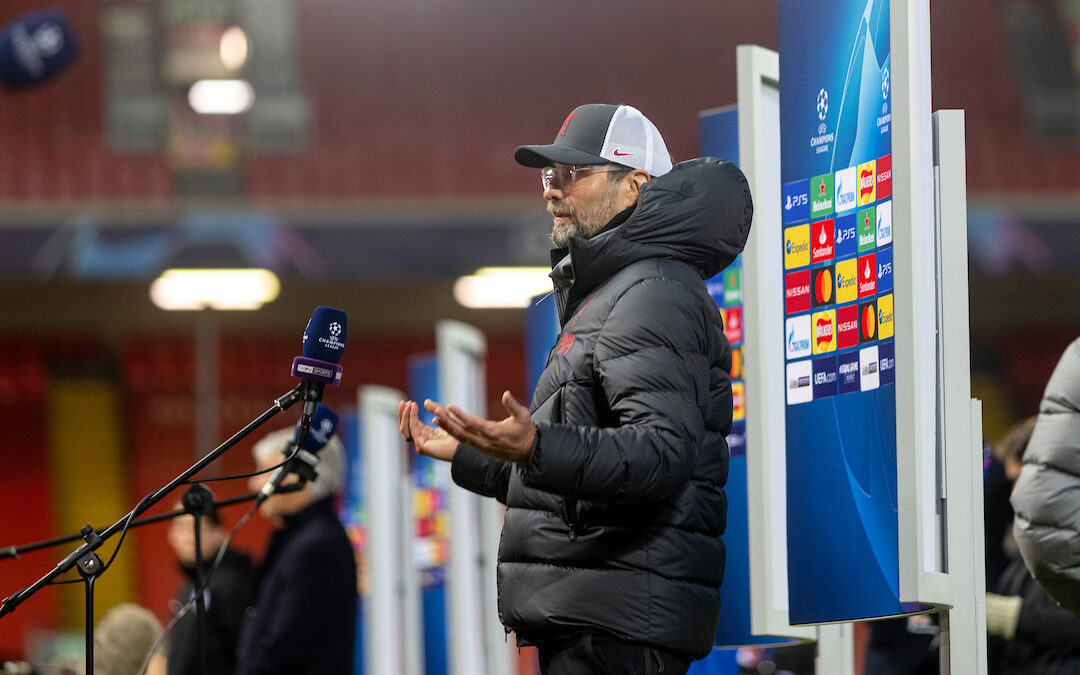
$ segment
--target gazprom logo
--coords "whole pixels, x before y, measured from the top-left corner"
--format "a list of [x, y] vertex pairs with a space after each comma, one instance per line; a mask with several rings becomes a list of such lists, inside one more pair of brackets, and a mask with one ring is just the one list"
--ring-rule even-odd
[[796, 337], [794, 328], [793, 326], [788, 336], [788, 352], [793, 354], [808, 351], [810, 348], [810, 342], [808, 338], [802, 337]]

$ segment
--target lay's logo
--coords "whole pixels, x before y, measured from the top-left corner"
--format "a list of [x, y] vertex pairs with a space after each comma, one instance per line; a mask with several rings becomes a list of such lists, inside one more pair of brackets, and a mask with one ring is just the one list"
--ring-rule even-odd
[[866, 163], [858, 165], [858, 205], [861, 206], [871, 204], [876, 200], [875, 187], [875, 179], [876, 175], [875, 164], [875, 159]]
[[812, 314], [813, 346], [813, 354], [822, 354], [836, 350], [836, 329], [835, 310], [827, 310]]

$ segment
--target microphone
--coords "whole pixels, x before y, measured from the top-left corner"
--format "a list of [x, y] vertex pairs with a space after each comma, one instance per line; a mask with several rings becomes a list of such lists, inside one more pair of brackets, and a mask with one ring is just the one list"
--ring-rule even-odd
[[62, 10], [50, 9], [21, 15], [0, 30], [0, 83], [13, 88], [26, 87], [52, 78], [78, 57], [80, 50], [69, 22]]
[[301, 478], [301, 483], [315, 479], [317, 475], [315, 469], [319, 459], [317, 455], [329, 441], [333, 435], [339, 418], [331, 409], [319, 403], [316, 407], [311, 423], [310, 432], [302, 442], [299, 440], [300, 424], [297, 425], [297, 434], [293, 441], [283, 452], [288, 456], [299, 446], [295, 456], [278, 469], [264, 485], [256, 499], [256, 505], [260, 505], [267, 498], [278, 491], [281, 483], [289, 473], [295, 473]]
[[338, 364], [345, 346], [347, 337], [347, 319], [344, 311], [326, 306], [317, 306], [309, 320], [303, 336], [303, 355], [293, 359], [292, 376], [302, 378], [302, 396], [304, 404], [296, 442], [303, 447], [306, 440], [317, 404], [321, 401], [325, 384], [339, 385], [343, 369]]

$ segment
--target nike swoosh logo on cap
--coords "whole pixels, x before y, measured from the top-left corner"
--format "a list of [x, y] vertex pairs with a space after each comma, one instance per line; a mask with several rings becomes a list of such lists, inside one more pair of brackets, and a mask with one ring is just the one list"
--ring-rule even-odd
[[616, 156], [629, 156], [635, 154], [633, 153], [621, 152], [617, 147], [612, 153]]

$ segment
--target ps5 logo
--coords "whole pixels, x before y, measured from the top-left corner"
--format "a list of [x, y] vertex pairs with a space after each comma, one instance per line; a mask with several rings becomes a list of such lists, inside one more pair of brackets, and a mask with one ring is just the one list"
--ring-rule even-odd
[[817, 111], [819, 120], [824, 121], [828, 112], [828, 93], [823, 87], [819, 92], [817, 98]]

